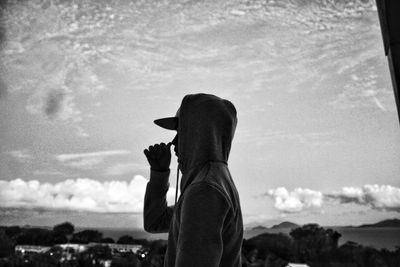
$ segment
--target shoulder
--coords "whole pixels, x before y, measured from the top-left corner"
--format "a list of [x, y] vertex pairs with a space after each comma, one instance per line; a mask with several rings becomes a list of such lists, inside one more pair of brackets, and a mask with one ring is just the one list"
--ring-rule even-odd
[[222, 199], [232, 208], [232, 202], [226, 188], [227, 187], [227, 183], [229, 172], [226, 165], [221, 163], [208, 163], [199, 173], [193, 181], [188, 187], [186, 193], [191, 194], [204, 194], [210, 196], [215, 195]]
[[212, 186], [222, 194], [225, 198], [232, 208], [234, 208], [234, 204], [233, 206], [235, 196], [231, 193], [237, 189], [234, 184], [227, 165], [223, 163], [217, 162], [210, 162], [203, 170], [200, 176], [197, 180], [208, 184]]
[[185, 197], [184, 197], [187, 201], [206, 202], [215, 204], [217, 201], [227, 207], [231, 206], [230, 202], [225, 194], [221, 188], [217, 185], [213, 183], [207, 181], [201, 180], [203, 181], [198, 181], [193, 183], [189, 185], [185, 193]]

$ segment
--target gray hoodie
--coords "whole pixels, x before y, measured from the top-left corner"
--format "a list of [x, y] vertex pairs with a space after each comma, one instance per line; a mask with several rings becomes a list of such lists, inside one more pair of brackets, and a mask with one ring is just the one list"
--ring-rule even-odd
[[243, 224], [239, 196], [229, 171], [227, 163], [237, 121], [235, 108], [231, 102], [212, 95], [202, 94], [185, 96], [180, 107], [178, 131], [179, 167], [183, 175], [180, 186], [181, 194], [175, 206], [167, 206], [166, 196], [169, 186], [169, 171], [165, 172], [151, 171], [150, 180], [147, 186], [144, 205], [144, 227], [146, 231], [153, 233], [169, 232], [167, 249], [164, 263], [164, 267], [241, 267], [241, 250], [243, 234]]

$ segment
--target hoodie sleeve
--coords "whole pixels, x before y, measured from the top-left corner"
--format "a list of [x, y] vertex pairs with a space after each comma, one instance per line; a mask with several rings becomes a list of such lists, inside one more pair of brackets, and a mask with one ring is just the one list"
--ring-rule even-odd
[[150, 179], [147, 185], [146, 190], [144, 202], [144, 209], [143, 214], [144, 224], [144, 228], [147, 232], [154, 233], [164, 233], [168, 232], [171, 220], [173, 214], [174, 206], [167, 207], [166, 195], [169, 188], [169, 177], [170, 171], [162, 172], [151, 170]]
[[212, 185], [205, 183], [200, 183], [191, 185], [188, 189], [182, 204], [181, 219], [177, 248], [176, 267], [184, 267], [188, 266], [197, 267], [218, 267], [221, 260], [223, 249], [223, 245], [222, 232], [225, 219], [230, 207], [227, 200], [221, 192]]

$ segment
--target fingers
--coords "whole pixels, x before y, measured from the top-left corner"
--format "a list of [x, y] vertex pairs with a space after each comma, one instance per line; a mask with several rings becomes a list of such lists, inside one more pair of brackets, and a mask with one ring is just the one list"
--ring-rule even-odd
[[155, 144], [150, 146], [146, 149], [142, 150], [147, 158], [148, 161], [152, 170], [157, 170], [162, 171], [169, 170], [169, 167], [171, 159], [171, 150], [170, 152], [171, 143], [158, 143], [160, 144]]
[[152, 158], [156, 158], [162, 154], [163, 154], [169, 151], [172, 144], [170, 141], [169, 143], [165, 144], [166, 143], [155, 144], [150, 146], [146, 149], [143, 151], [147, 158], [151, 157]]
[[150, 157], [150, 153], [148, 149], [144, 149], [144, 151], [143, 151], [146, 157], [149, 158]]

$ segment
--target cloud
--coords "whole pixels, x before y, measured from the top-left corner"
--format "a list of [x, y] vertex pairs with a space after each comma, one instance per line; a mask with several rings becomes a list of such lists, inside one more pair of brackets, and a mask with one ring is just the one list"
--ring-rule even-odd
[[64, 154], [56, 155], [55, 158], [60, 162], [67, 166], [80, 169], [91, 169], [95, 166], [103, 162], [105, 157], [123, 155], [130, 154], [131, 152], [127, 150], [110, 150], [108, 151], [101, 151], [86, 153]]
[[36, 90], [30, 97], [26, 106], [26, 108], [30, 113], [35, 114], [42, 114], [46, 115], [50, 119], [55, 119], [66, 122], [70, 122], [74, 124], [81, 122], [83, 118], [80, 110], [76, 106], [74, 93], [72, 90], [65, 86], [57, 84], [52, 84], [50, 78], [49, 84], [45, 85], [41, 85], [45, 89]]
[[309, 132], [297, 133], [280, 131], [276, 131], [266, 132], [262, 130], [257, 130], [248, 128], [250, 129], [242, 129], [237, 132], [238, 142], [245, 143], [251, 142], [259, 145], [263, 145], [269, 142], [273, 142], [280, 141], [285, 143], [290, 142], [315, 146], [326, 145], [333, 145], [338, 143], [338, 133], [330, 131], [320, 132]]
[[[54, 184], [46, 183], [41, 183], [37, 180], [25, 181], [21, 179], [17, 179], [10, 181], [0, 180], [0, 207], [5, 208], [18, 208], [31, 209], [54, 210], [68, 210], [85, 211], [103, 213], [141, 213], [143, 210], [143, 204], [147, 181], [143, 176], [136, 175], [130, 182], [120, 181], [108, 181], [102, 182], [86, 178], [79, 178], [75, 180], [69, 179], [59, 183]], [[171, 204], [174, 199], [174, 188], [171, 187], [167, 195], [167, 199]]]
[[34, 158], [28, 149], [23, 149], [21, 150], [15, 150], [7, 152], [7, 154], [11, 155], [12, 157], [21, 162], [25, 162], [29, 161]]
[[120, 155], [130, 154], [131, 152], [127, 150], [109, 150], [105, 151], [101, 151], [85, 153], [62, 154], [56, 156], [56, 159], [62, 162], [84, 158], [101, 157], [111, 156]]
[[61, 175], [65, 175], [65, 173], [58, 171], [52, 170], [48, 170], [42, 169], [44, 170], [37, 170], [33, 171], [33, 174], [36, 175], [41, 175], [50, 176]]
[[116, 175], [114, 176], [120, 175], [124, 175], [130, 173], [131, 173], [140, 169], [148, 169], [148, 167], [140, 164], [134, 163], [118, 163], [116, 164], [111, 166], [107, 168], [105, 174], [108, 175]]
[[43, 109], [44, 107], [44, 111], [47, 116], [51, 117], [57, 114], [62, 108], [62, 103], [65, 98], [65, 94], [63, 91], [57, 90], [53, 90], [48, 93]]
[[285, 213], [293, 213], [300, 212], [304, 210], [316, 208], [321, 208], [323, 201], [323, 195], [321, 192], [308, 189], [297, 188], [290, 192], [284, 187], [280, 187], [268, 191], [267, 195], [274, 199], [274, 207], [278, 210]]
[[335, 99], [329, 102], [329, 104], [338, 109], [370, 108], [376, 108], [383, 112], [391, 111], [395, 111], [393, 103], [393, 93], [382, 80], [381, 76], [375, 73], [375, 69], [372, 66], [363, 70], [363, 75], [359, 75], [353, 74], [346, 82], [343, 86], [343, 91], [338, 94]]
[[[4, 98], [7, 94], [7, 88], [6, 84], [3, 79], [2, 81], [1, 75], [0, 78], [0, 99]], [[0, 68], [0, 76], [2, 71]], [[0, 43], [1, 41], [1, 36], [0, 37]], [[1, 43], [0, 46], [1, 48]], [[1, 32], [0, 34], [1, 35]]]
[[76, 126], [77, 136], [85, 138], [90, 136], [89, 135], [87, 132], [86, 132], [84, 128], [78, 125]]
[[361, 205], [369, 206], [374, 209], [379, 210], [393, 211], [400, 212], [400, 188], [387, 185], [365, 185], [362, 187], [343, 187], [341, 191], [326, 195], [327, 198], [331, 200], [337, 200], [341, 203], [353, 203]]
[[103, 157], [94, 157], [90, 158], [81, 158], [77, 160], [73, 160], [65, 162], [64, 165], [70, 167], [78, 169], [87, 170], [93, 169], [96, 165], [98, 165], [103, 162]]
[[400, 212], [400, 188], [388, 185], [368, 185], [368, 184], [361, 187], [343, 187], [340, 191], [331, 193], [325, 193], [308, 189], [297, 188], [292, 191], [288, 191], [285, 187], [281, 187], [269, 190], [267, 193], [262, 195], [271, 197], [274, 201], [274, 207], [283, 213], [297, 213], [306, 210], [311, 210], [322, 207], [323, 203], [334, 203], [347, 204], [351, 203], [356, 205], [369, 207], [375, 210], [386, 211]]

